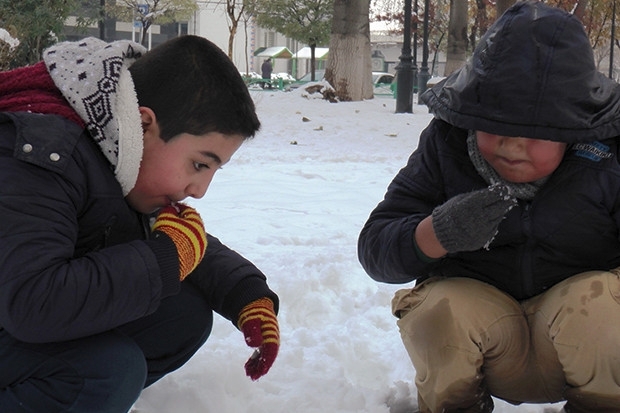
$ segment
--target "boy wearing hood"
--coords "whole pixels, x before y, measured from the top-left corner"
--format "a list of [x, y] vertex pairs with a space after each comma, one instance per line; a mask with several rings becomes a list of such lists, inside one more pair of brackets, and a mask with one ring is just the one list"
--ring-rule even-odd
[[620, 405], [620, 268], [620, 145], [620, 89], [596, 70], [589, 41], [577, 17], [535, 1], [523, 1], [510, 8], [485, 34], [466, 65], [420, 96], [435, 117], [421, 135], [418, 147], [389, 186], [384, 198], [371, 213], [359, 236], [358, 253], [364, 269], [377, 281], [396, 284], [416, 281], [415, 287], [397, 291], [392, 303], [402, 339], [415, 368], [420, 412], [492, 412], [492, 395], [514, 404], [566, 401], [566, 412], [617, 412]]
[[142, 46], [125, 40], [108, 44], [95, 38], [57, 44], [45, 51], [41, 63], [0, 74], [0, 409], [4, 412], [127, 412], [143, 389], [184, 364], [202, 345], [210, 334], [215, 311], [240, 328], [247, 344], [257, 349], [246, 365], [246, 373], [255, 381], [269, 370], [279, 350], [278, 297], [268, 286], [264, 275], [255, 266], [205, 231], [199, 212], [181, 203], [186, 197], [202, 198], [217, 170], [231, 158], [240, 145], [258, 131], [260, 124], [250, 95], [235, 66], [217, 46], [198, 36], [183, 36], [167, 42], [147, 53]]

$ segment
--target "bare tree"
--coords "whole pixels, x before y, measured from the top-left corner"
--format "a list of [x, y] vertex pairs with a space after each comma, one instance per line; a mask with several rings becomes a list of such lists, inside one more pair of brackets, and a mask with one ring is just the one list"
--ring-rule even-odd
[[[234, 40], [238, 30], [239, 23], [243, 17], [246, 13], [247, 0], [226, 0], [226, 10], [228, 18], [229, 37], [228, 40], [228, 54], [229, 58], [233, 59], [233, 50]], [[247, 20], [245, 20], [247, 24]]]
[[467, 33], [468, 11], [468, 0], [450, 0], [450, 16], [448, 32], [448, 42], [446, 66], [444, 75], [448, 75], [464, 65], [467, 59], [466, 53], [468, 41]]
[[135, 21], [141, 23], [140, 42], [142, 45], [146, 45], [147, 34], [150, 27], [156, 22], [161, 24], [187, 20], [193, 11], [197, 10], [197, 5], [195, 0], [117, 0], [112, 4], [106, 4], [106, 10], [109, 15], [129, 21]]
[[496, 0], [496, 5], [497, 17], [501, 16], [506, 10], [514, 4], [516, 0]]
[[334, 0], [334, 8], [330, 44], [330, 50], [326, 70], [325, 77], [335, 89], [337, 98], [342, 101], [359, 101], [365, 99], [369, 99], [373, 97], [369, 18], [370, 0]]
[[575, 8], [573, 12], [573, 14], [581, 20], [583, 21], [585, 11], [588, 5], [588, 0], [578, 0], [576, 4], [575, 3]]
[[[489, 16], [489, 11], [487, 7], [488, 3], [488, 0], [475, 0], [475, 16], [473, 20], [473, 24], [469, 30], [469, 44], [470, 50], [474, 49], [478, 41], [482, 36], [488, 29], [494, 18]], [[496, 13], [492, 13], [493, 15]]]

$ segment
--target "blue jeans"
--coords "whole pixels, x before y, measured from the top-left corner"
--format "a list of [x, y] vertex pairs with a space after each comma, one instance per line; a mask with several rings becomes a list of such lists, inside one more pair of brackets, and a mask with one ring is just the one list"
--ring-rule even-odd
[[40, 344], [19, 342], [0, 327], [0, 412], [22, 413], [89, 412], [108, 413], [127, 412], [137, 399], [143, 389], [187, 362], [206, 340], [211, 332], [213, 318], [212, 311], [199, 291], [189, 283], [183, 283], [179, 295], [164, 299], [155, 313], [110, 331], [93, 336], [64, 342]]

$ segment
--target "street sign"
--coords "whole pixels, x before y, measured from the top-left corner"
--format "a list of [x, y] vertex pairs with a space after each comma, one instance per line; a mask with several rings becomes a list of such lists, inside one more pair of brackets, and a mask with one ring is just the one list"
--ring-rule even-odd
[[[149, 10], [149, 5], [147, 4], [141, 4], [137, 6], [138, 12], [142, 17], [146, 16], [148, 14]], [[143, 27], [142, 18], [139, 18], [135, 17], [134, 20], [134, 27], [139, 28]]]

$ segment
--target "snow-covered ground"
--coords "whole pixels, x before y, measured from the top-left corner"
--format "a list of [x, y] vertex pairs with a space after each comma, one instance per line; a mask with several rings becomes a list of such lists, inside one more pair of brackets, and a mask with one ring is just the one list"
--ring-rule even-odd
[[[207, 230], [255, 263], [268, 277], [270, 285], [280, 296], [281, 349], [275, 364], [267, 375], [254, 383], [245, 376], [243, 365], [252, 352], [245, 344], [242, 335], [226, 320], [216, 316], [213, 335], [188, 364], [144, 391], [134, 408], [141, 413], [404, 413], [413, 411], [416, 405], [413, 368], [401, 342], [394, 318], [390, 313], [390, 302], [394, 292], [403, 286], [379, 284], [370, 279], [359, 265], [356, 254], [357, 236], [369, 213], [382, 198], [388, 184], [416, 147], [419, 133], [431, 119], [425, 107], [414, 104], [414, 114], [394, 114], [396, 100], [384, 97], [362, 102], [332, 103], [305, 95], [303, 88], [292, 92], [252, 92], [263, 126], [260, 133], [252, 140], [245, 143], [225, 168], [218, 172], [205, 198], [189, 202], [202, 213]], [[550, 413], [559, 411], [562, 404], [513, 406], [496, 399], [496, 412]]]

